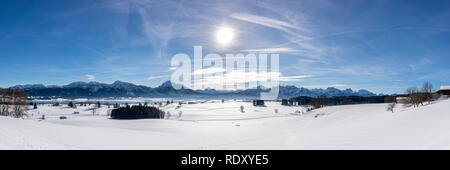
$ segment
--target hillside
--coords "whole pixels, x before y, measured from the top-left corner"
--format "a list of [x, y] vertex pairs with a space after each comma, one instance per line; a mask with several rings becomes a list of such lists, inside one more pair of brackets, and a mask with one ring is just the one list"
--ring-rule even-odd
[[[30, 117], [24, 120], [5, 117], [0, 117], [0, 149], [450, 149], [450, 115], [448, 111], [450, 107], [450, 100], [443, 100], [417, 108], [404, 108], [399, 104], [393, 113], [386, 111], [386, 104], [372, 104], [333, 106], [320, 109], [301, 115], [295, 111], [301, 111], [305, 108], [282, 106], [278, 103], [269, 102], [266, 107], [253, 107], [250, 102], [230, 101], [223, 103], [219, 101], [212, 101], [196, 104], [186, 104], [177, 109], [175, 103], [161, 108], [165, 111], [169, 111], [172, 115], [169, 120], [112, 120], [105, 115], [108, 108], [104, 107], [97, 111], [97, 115], [93, 116], [88, 106], [75, 108], [43, 106], [29, 112]], [[46, 114], [46, 121], [37, 121], [42, 114]], [[245, 114], [238, 110], [242, 104], [245, 108]], [[57, 118], [61, 115], [68, 116], [64, 121]], [[178, 118], [178, 112], [182, 110], [182, 117]], [[75, 110], [81, 114], [72, 114]], [[278, 113], [274, 113], [274, 109], [278, 109]]]

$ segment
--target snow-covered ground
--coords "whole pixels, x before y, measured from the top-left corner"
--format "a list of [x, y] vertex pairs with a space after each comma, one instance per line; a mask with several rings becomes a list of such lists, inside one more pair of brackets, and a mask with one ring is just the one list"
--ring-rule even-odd
[[[28, 111], [29, 118], [17, 119], [6, 117], [0, 117], [0, 149], [450, 149], [450, 100], [443, 100], [417, 108], [405, 108], [398, 104], [393, 113], [386, 111], [387, 104], [372, 104], [335, 106], [319, 109], [302, 114], [305, 108], [284, 106], [274, 102], [268, 102], [266, 107], [253, 107], [251, 102], [233, 101], [227, 101], [223, 103], [216, 101], [194, 104], [185, 104], [178, 108], [176, 103], [161, 108], [171, 113], [170, 119], [113, 120], [107, 116], [108, 109], [105, 105], [94, 114], [90, 108], [94, 106], [79, 107], [75, 109], [66, 107], [40, 106], [36, 109]], [[245, 113], [241, 113], [240, 105], [244, 106]], [[45, 113], [45, 120], [38, 119]], [[68, 119], [58, 119], [65, 115]], [[179, 110], [183, 114], [178, 117]], [[72, 114], [77, 111], [81, 114]]]

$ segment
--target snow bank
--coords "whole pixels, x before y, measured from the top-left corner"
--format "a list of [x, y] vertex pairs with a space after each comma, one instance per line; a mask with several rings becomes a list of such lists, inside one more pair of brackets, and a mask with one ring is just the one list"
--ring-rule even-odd
[[[176, 103], [161, 107], [165, 111], [169, 111], [172, 115], [170, 119], [118, 120], [110, 119], [107, 115], [108, 109], [105, 105], [93, 114], [91, 107], [79, 107], [75, 109], [66, 107], [38, 106], [38, 109], [28, 111], [29, 117], [25, 119], [16, 119], [5, 117], [0, 117], [0, 149], [450, 149], [450, 100], [445, 100], [417, 108], [404, 108], [398, 104], [393, 113], [386, 111], [387, 104], [371, 104], [336, 106], [319, 109], [306, 113], [302, 107], [281, 106], [280, 103], [267, 102], [265, 107], [254, 107], [251, 102], [233, 101], [227, 101], [223, 103], [216, 101], [205, 102], [196, 104], [184, 104], [180, 106]], [[44, 121], [39, 120], [43, 113], [47, 116]], [[240, 105], [244, 106], [245, 113], [241, 113]], [[64, 116], [68, 118], [61, 120], [58, 116]], [[178, 117], [180, 110], [182, 115]]]

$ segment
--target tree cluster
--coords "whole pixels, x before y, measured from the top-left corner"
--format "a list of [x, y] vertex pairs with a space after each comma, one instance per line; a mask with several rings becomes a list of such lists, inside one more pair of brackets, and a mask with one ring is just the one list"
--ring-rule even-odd
[[75, 103], [74, 105], [72, 101], [68, 103], [68, 107], [75, 108], [77, 108]]
[[329, 105], [329, 98], [327, 96], [323, 95], [319, 96], [316, 96], [318, 97], [311, 99], [310, 103], [308, 104], [314, 107], [315, 108], [321, 108], [326, 106]]
[[27, 94], [24, 90], [20, 90], [0, 89], [0, 115], [5, 116], [11, 116], [17, 118], [18, 118], [22, 117], [26, 115], [25, 111], [28, 107], [27, 102]]
[[130, 107], [128, 106], [126, 107], [122, 107], [115, 109], [114, 108], [111, 112], [111, 118], [116, 119], [142, 119], [149, 118], [160, 119], [164, 119], [165, 113], [165, 112], [155, 107], [143, 106], [134, 106]]
[[408, 106], [412, 106], [417, 107], [421, 105], [423, 105], [423, 103], [427, 102], [429, 103], [436, 98], [436, 94], [435, 96], [433, 92], [432, 94], [433, 87], [431, 83], [427, 82], [425, 82], [420, 89], [414, 86], [407, 89], [406, 92], [408, 94], [409, 98], [407, 105]]

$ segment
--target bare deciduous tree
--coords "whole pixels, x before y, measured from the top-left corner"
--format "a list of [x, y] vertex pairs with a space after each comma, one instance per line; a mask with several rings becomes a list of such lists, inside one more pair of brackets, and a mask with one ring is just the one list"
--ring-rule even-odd
[[323, 95], [319, 96], [315, 98], [311, 99], [310, 103], [308, 104], [314, 107], [315, 108], [319, 108], [324, 107], [328, 105], [329, 105], [329, 100], [327, 96]]
[[406, 92], [408, 95], [409, 96], [409, 100], [408, 105], [411, 106], [411, 105], [415, 107], [419, 105], [420, 103], [420, 95], [418, 95], [419, 91], [417, 87], [413, 86], [415, 87], [411, 87], [406, 90]]
[[425, 82], [422, 86], [423, 99], [424, 101], [428, 101], [428, 103], [430, 103], [433, 97], [432, 98], [432, 93], [433, 87], [431, 83], [427, 82]]
[[16, 118], [18, 118], [22, 117], [26, 115], [25, 111], [28, 106], [27, 103], [27, 95], [25, 91], [19, 89], [17, 90], [4, 89], [0, 89], [0, 115], [5, 116], [12, 116]]

